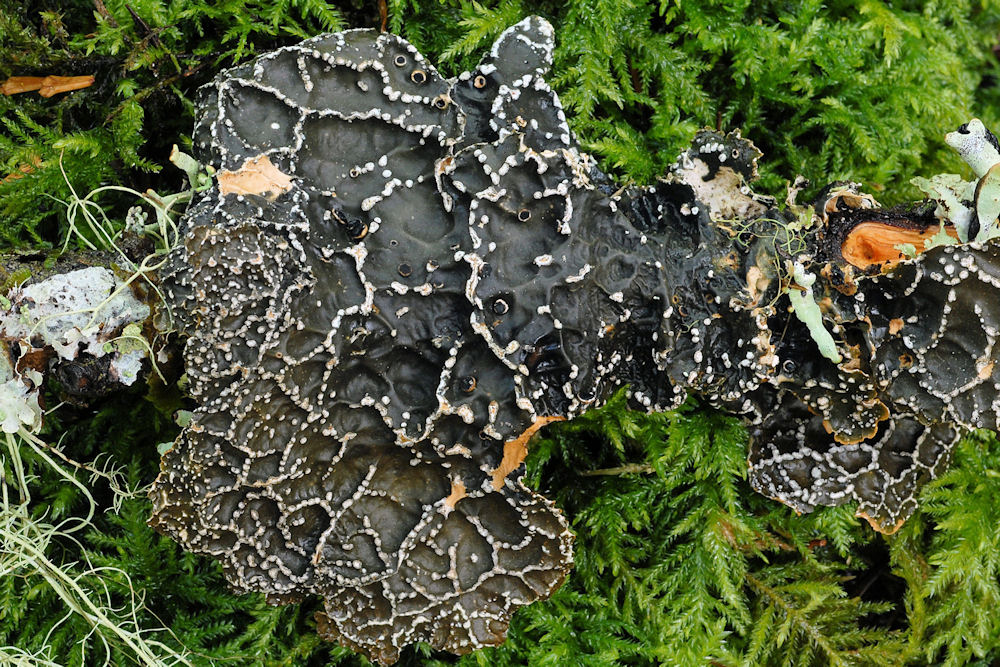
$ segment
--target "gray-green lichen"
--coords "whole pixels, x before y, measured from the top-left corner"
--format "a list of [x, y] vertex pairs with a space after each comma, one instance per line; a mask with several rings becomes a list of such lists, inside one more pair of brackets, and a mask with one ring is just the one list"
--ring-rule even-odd
[[974, 119], [946, 136], [946, 143], [957, 151], [973, 170], [977, 180], [967, 181], [957, 174], [941, 174], [928, 179], [915, 177], [911, 182], [939, 204], [935, 213], [941, 220], [953, 226], [960, 242], [987, 241], [1000, 235], [997, 219], [1000, 214], [1000, 143], [979, 119]]
[[4, 297], [3, 308], [0, 312], [0, 429], [10, 434], [23, 428], [34, 433], [41, 427], [40, 393], [45, 375], [54, 368], [65, 368], [83, 358], [107, 359], [106, 373], [111, 376], [100, 380], [127, 386], [137, 381], [146, 353], [146, 348], [124, 350], [112, 343], [127, 326], [135, 333], [150, 316], [150, 308], [136, 298], [128, 285], [107, 268], [89, 267], [63, 273], [56, 273], [46, 279], [13, 288]]
[[10, 434], [15, 433], [24, 428], [31, 432], [37, 431], [41, 425], [42, 410], [39, 403], [39, 389], [41, 385], [41, 375], [35, 371], [27, 373], [26, 377], [22, 378], [16, 375], [0, 376], [0, 430]]
[[6, 340], [28, 341], [36, 348], [50, 347], [62, 360], [73, 360], [81, 350], [97, 357], [105, 355], [103, 345], [128, 323], [145, 321], [150, 316], [150, 307], [136, 299], [128, 285], [116, 277], [109, 268], [89, 267], [62, 274], [56, 274], [44, 280], [11, 291], [7, 296], [11, 303], [10, 308], [0, 314], [0, 332]]
[[834, 338], [824, 325], [822, 313], [819, 306], [815, 300], [812, 287], [816, 280], [816, 275], [805, 270], [801, 263], [795, 262], [793, 273], [794, 284], [788, 289], [788, 295], [793, 311], [798, 319], [806, 325], [822, 356], [837, 364], [841, 363], [842, 357], [838, 351]]

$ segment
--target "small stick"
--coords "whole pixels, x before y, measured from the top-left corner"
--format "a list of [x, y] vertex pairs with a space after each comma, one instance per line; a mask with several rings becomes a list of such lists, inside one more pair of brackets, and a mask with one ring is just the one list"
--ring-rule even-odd
[[95, 82], [95, 77], [91, 75], [66, 77], [60, 76], [48, 76], [44, 79], [41, 87], [38, 92], [43, 97], [47, 98], [58, 94], [81, 89], [91, 86]]
[[7, 95], [11, 95], [39, 90], [45, 77], [29, 76], [14, 76], [8, 78], [0, 87], [0, 93]]
[[634, 463], [612, 468], [600, 469], [582, 472], [580, 476], [616, 476], [626, 474], [650, 474], [656, 471], [651, 465], [645, 464]]
[[36, 91], [43, 97], [47, 98], [57, 94], [89, 87], [94, 83], [96, 77], [89, 75], [68, 77], [51, 75], [46, 77], [30, 76], [16, 76], [10, 77], [0, 85], [0, 94], [11, 95], [27, 92]]

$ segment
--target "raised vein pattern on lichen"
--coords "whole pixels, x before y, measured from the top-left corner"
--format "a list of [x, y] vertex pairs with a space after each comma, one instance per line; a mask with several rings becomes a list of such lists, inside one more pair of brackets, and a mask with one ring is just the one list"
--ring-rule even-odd
[[738, 135], [704, 131], [655, 187], [618, 189], [579, 148], [545, 79], [554, 45], [551, 25], [530, 17], [505, 32], [475, 70], [446, 80], [409, 44], [393, 35], [358, 30], [320, 36], [227, 71], [201, 91], [194, 150], [219, 176], [184, 217], [185, 244], [172, 255], [163, 282], [182, 334], [196, 415], [165, 458], [153, 491], [153, 524], [195, 551], [215, 555], [235, 588], [265, 592], [276, 603], [315, 594], [326, 598], [320, 632], [386, 663], [415, 640], [459, 653], [503, 641], [512, 611], [554, 592], [570, 570], [572, 538], [561, 512], [521, 483], [526, 438], [541, 424], [581, 414], [627, 385], [632, 406], [653, 411], [676, 407], [688, 393], [747, 417], [752, 429], [751, 480], [759, 490], [800, 510], [853, 501], [877, 528], [891, 531], [914, 510], [916, 489], [942, 469], [961, 427], [996, 426], [996, 283], [997, 252], [990, 246], [946, 246], [907, 259], [884, 239], [917, 240], [955, 223], [925, 209], [887, 213], [851, 184], [829, 190], [815, 208], [777, 205], [750, 190], [760, 152]]
[[[476, 333], [469, 293], [475, 266], [462, 253], [475, 251], [467, 221], [451, 214], [438, 189], [439, 161], [469, 137], [466, 115], [451, 99], [456, 84], [480, 95], [481, 117], [490, 117], [495, 98], [515, 95], [497, 67], [486, 86], [479, 80], [445, 81], [412, 47], [394, 36], [358, 31], [317, 38], [227, 73], [203, 92], [195, 145], [201, 160], [223, 170], [241, 189], [213, 188], [187, 213], [187, 238], [165, 282], [187, 341], [185, 356], [192, 394], [201, 404], [192, 424], [164, 459], [164, 471], [154, 490], [155, 524], [193, 549], [219, 556], [233, 585], [288, 600], [311, 592], [327, 598], [323, 633], [390, 663], [400, 647], [421, 639], [457, 652], [502, 641], [512, 609], [549, 594], [564, 578], [571, 562], [570, 537], [564, 520], [549, 502], [523, 487], [517, 460], [510, 475], [498, 476], [506, 443], [530, 425], [535, 415], [518, 407], [514, 373], [491, 350], [492, 338]], [[550, 43], [524, 47], [521, 38], [535, 28], [528, 25], [507, 38], [511, 50], [537, 52], [544, 62]], [[256, 178], [263, 160], [293, 181], [289, 190]], [[496, 135], [501, 128], [485, 125], [480, 131]], [[522, 98], [548, 93], [532, 88]], [[263, 182], [257, 195], [245, 190]]]

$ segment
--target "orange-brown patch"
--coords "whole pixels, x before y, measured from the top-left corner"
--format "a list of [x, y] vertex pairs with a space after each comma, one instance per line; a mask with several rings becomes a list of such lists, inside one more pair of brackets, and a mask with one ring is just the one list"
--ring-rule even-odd
[[740, 256], [735, 252], [729, 252], [728, 254], [720, 258], [717, 262], [720, 268], [736, 271], [740, 268]]
[[746, 282], [750, 299], [750, 305], [755, 306], [759, 304], [762, 297], [765, 294], [770, 283], [770, 280], [759, 266], [753, 265], [747, 271], [746, 278]]
[[895, 335], [903, 328], [904, 322], [901, 318], [895, 318], [890, 321], [888, 330], [891, 335]]
[[861, 360], [861, 350], [860, 345], [848, 345], [849, 353], [849, 357], [847, 361], [841, 364], [841, 369], [848, 372], [857, 371], [862, 371]]
[[867, 513], [860, 511], [856, 513], [857, 517], [865, 519], [875, 531], [887, 535], [891, 535], [898, 531], [905, 522], [905, 519], [900, 519], [894, 524], [887, 526], [883, 525], [876, 519], [868, 515]]
[[995, 363], [991, 361], [980, 369], [977, 375], [979, 379], [985, 380], [991, 377], [994, 369]]
[[22, 354], [18, 359], [16, 363], [16, 369], [18, 373], [23, 373], [28, 369], [43, 372], [47, 369], [50, 359], [54, 356], [55, 352], [52, 348], [32, 348], [27, 352]]
[[527, 443], [536, 432], [547, 424], [557, 421], [564, 421], [566, 417], [558, 416], [544, 416], [538, 418], [520, 435], [515, 439], [507, 441], [504, 446], [504, 454], [500, 465], [491, 472], [493, 489], [497, 491], [503, 488], [507, 476], [521, 465], [528, 453]]
[[873, 425], [865, 430], [860, 430], [855, 435], [850, 436], [841, 432], [835, 432], [828, 420], [823, 420], [823, 425], [826, 431], [833, 436], [836, 443], [846, 445], [851, 445], [860, 443], [873, 437], [878, 433], [878, 424], [889, 418], [890, 414], [888, 407], [877, 398], [874, 398], [861, 403], [862, 407], [871, 408], [876, 408], [878, 413]]
[[40, 155], [33, 155], [31, 158], [31, 164], [22, 164], [18, 166], [16, 171], [4, 177], [3, 182], [10, 182], [19, 179], [32, 172], [43, 164]]
[[832, 193], [824, 205], [823, 219], [826, 223], [829, 215], [837, 212], [843, 208], [856, 209], [871, 209], [876, 207], [877, 203], [872, 196], [865, 193], [857, 193], [845, 189]]
[[462, 480], [453, 480], [452, 483], [451, 494], [444, 499], [445, 505], [453, 510], [458, 501], [467, 496], [466, 488]]
[[261, 195], [268, 194], [270, 199], [274, 199], [279, 195], [290, 190], [292, 186], [292, 179], [277, 168], [265, 154], [246, 160], [241, 168], [235, 171], [221, 170], [218, 175], [219, 190], [223, 194], [231, 194], [244, 195], [248, 194]]
[[453, 164], [454, 160], [450, 155], [438, 161], [436, 165], [436, 173], [439, 175], [447, 173], [452, 164]]
[[48, 76], [44, 77], [32, 76], [15, 76], [7, 78], [0, 86], [0, 94], [11, 95], [27, 92], [37, 91], [43, 97], [49, 97], [62, 93], [77, 90], [91, 86], [95, 80], [94, 76], [88, 75], [84, 76]]
[[[852, 230], [841, 246], [841, 254], [847, 262], [862, 269], [866, 269], [873, 265], [881, 264], [885, 270], [891, 268], [905, 257], [895, 246], [911, 243], [918, 253], [924, 250], [924, 241], [939, 233], [939, 228], [933, 226], [923, 230], [906, 229], [878, 222], [871, 221], [861, 223]], [[952, 228], [946, 227], [946, 234], [957, 239], [957, 232]]]

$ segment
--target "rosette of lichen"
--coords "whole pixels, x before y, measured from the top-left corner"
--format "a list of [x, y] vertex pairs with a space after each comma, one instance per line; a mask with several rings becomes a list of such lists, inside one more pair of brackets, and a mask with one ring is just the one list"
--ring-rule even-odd
[[[521, 484], [523, 445], [518, 439], [536, 416], [518, 406], [516, 378], [489, 337], [478, 334], [470, 293], [472, 238], [467, 221], [452, 214], [438, 190], [443, 158], [460, 145], [497, 135], [497, 126], [483, 123], [473, 135], [472, 110], [487, 118], [505, 102], [516, 112], [517, 80], [547, 63], [552, 38], [546, 25], [534, 20], [507, 34], [490, 57], [504, 66], [459, 82], [445, 80], [408, 44], [395, 36], [360, 30], [316, 38], [225, 73], [202, 92], [195, 147], [200, 159], [218, 168], [218, 182], [187, 213], [185, 246], [176, 254], [164, 280], [179, 328], [187, 337], [185, 357], [192, 395], [200, 404], [191, 424], [165, 458], [154, 492], [154, 524], [192, 549], [220, 557], [229, 580], [240, 590], [264, 590], [275, 602], [317, 593], [327, 599], [321, 632], [384, 662], [394, 661], [401, 646], [420, 640], [458, 653], [503, 640], [511, 611], [548, 594], [561, 584], [571, 563], [571, 536], [559, 511]], [[465, 86], [470, 110], [457, 107], [455, 86]], [[538, 95], [542, 106], [547, 90], [524, 89], [523, 101]]]
[[542, 425], [600, 406], [624, 386], [633, 407], [653, 411], [677, 407], [688, 394], [747, 418], [752, 430], [750, 479], [757, 489], [800, 510], [852, 501], [879, 530], [891, 531], [914, 510], [916, 489], [943, 468], [961, 427], [996, 426], [994, 354], [997, 252], [986, 242], [926, 249], [924, 242], [958, 233], [946, 206], [886, 211], [850, 183], [829, 189], [815, 207], [777, 203], [750, 190], [760, 152], [737, 133], [703, 132], [653, 188], [618, 187], [580, 149], [544, 76], [550, 64], [554, 34], [544, 19], [528, 18], [505, 32], [475, 70], [446, 80], [408, 42], [364, 29], [320, 36], [222, 73], [200, 92], [194, 152], [216, 175], [183, 218], [184, 241], [163, 273], [163, 290], [181, 335], [191, 394], [200, 407], [164, 460], [153, 490], [153, 525], [190, 549], [218, 557], [234, 588], [264, 592], [276, 603], [323, 595], [320, 633], [387, 663], [416, 640], [459, 653], [503, 641], [512, 612], [555, 591], [571, 568], [571, 536], [561, 512], [522, 483], [528, 438]]

